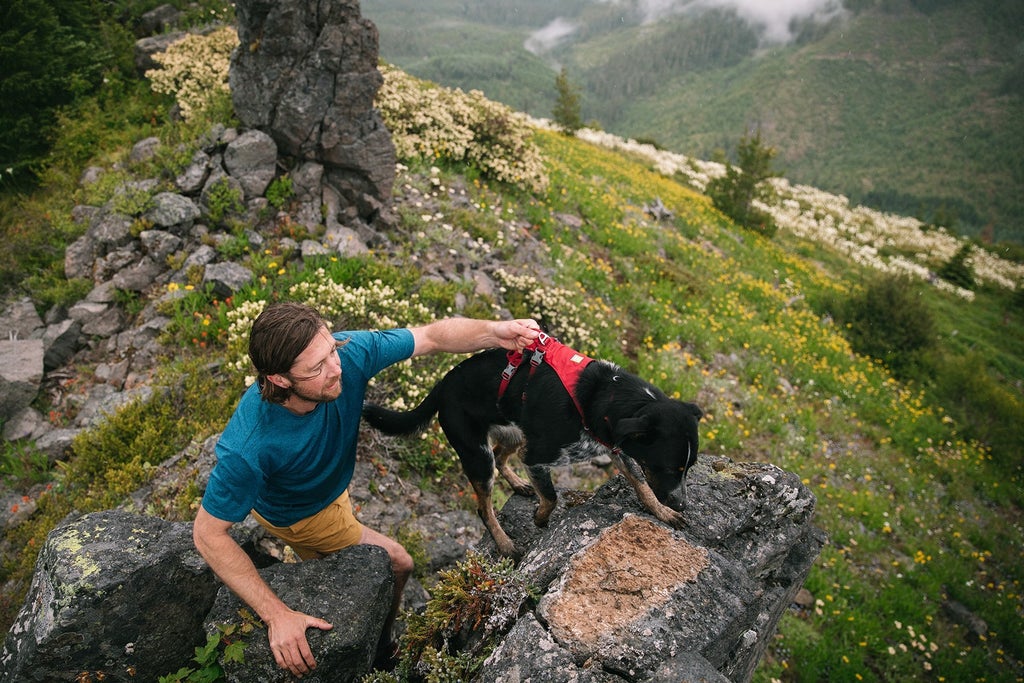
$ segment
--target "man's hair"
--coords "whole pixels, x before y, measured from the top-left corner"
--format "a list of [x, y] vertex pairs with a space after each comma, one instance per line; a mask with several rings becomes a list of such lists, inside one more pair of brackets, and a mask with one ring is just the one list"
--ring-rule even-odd
[[272, 403], [283, 404], [293, 392], [290, 388], [279, 387], [267, 379], [268, 375], [288, 373], [298, 357], [326, 324], [319, 312], [308, 305], [291, 302], [284, 302], [268, 305], [254, 322], [250, 332], [248, 354], [257, 372], [257, 380], [262, 398]]

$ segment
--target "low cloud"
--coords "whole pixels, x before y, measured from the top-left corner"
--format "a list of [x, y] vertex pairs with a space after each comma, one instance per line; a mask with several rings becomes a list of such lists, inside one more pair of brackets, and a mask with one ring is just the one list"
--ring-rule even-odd
[[532, 33], [526, 40], [524, 44], [525, 49], [534, 54], [539, 55], [548, 52], [578, 30], [578, 24], [562, 17], [558, 17], [542, 28]]
[[762, 40], [767, 43], [787, 43], [794, 37], [790, 29], [792, 22], [807, 20], [823, 22], [845, 15], [841, 0], [594, 0], [599, 3], [620, 5], [636, 11], [645, 23], [655, 22], [668, 16], [712, 10], [731, 10], [762, 32]]

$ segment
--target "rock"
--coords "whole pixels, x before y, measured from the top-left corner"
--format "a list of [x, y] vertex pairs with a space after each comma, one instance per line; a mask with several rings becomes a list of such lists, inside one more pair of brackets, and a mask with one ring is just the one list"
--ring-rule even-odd
[[214, 295], [221, 298], [225, 298], [232, 295], [250, 283], [253, 278], [253, 273], [249, 269], [234, 262], [221, 262], [207, 265], [204, 272], [203, 285], [212, 285]]
[[183, 243], [181, 238], [169, 232], [162, 230], [145, 230], [140, 233], [140, 242], [145, 252], [157, 263], [165, 263], [168, 257], [175, 253], [181, 247]]
[[111, 282], [116, 289], [131, 292], [143, 293], [150, 289], [156, 281], [158, 277], [167, 267], [162, 263], [158, 263], [148, 256], [144, 256], [141, 260], [129, 267], [121, 270], [112, 276]]
[[135, 35], [139, 37], [149, 36], [166, 32], [180, 21], [182, 14], [177, 8], [169, 4], [163, 4], [143, 14], [138, 20], [135, 29]]
[[[303, 681], [330, 683], [361, 680], [371, 669], [373, 658], [392, 600], [394, 580], [388, 555], [381, 547], [359, 544], [321, 559], [293, 564], [276, 564], [261, 570], [260, 574], [280, 598], [293, 609], [323, 618], [334, 626], [331, 630], [307, 629], [306, 636], [317, 663], [317, 670], [303, 677]], [[246, 639], [245, 662], [225, 664], [225, 680], [231, 683], [249, 683], [253, 681], [291, 680], [290, 676], [283, 676], [270, 650], [265, 629], [257, 628]], [[246, 606], [228, 588], [222, 588], [206, 621], [208, 633], [214, 631], [218, 623], [238, 623], [238, 611]]]
[[69, 318], [48, 326], [45, 331], [42, 338], [44, 343], [44, 371], [49, 372], [67, 363], [82, 346], [81, 331], [82, 327], [80, 323]]
[[150, 159], [154, 157], [161, 144], [160, 140], [157, 136], [152, 136], [136, 142], [129, 153], [129, 162], [132, 164], [137, 164]]
[[146, 213], [144, 217], [150, 221], [155, 229], [167, 231], [179, 236], [187, 234], [194, 222], [201, 214], [199, 207], [189, 198], [179, 194], [168, 192], [162, 192], [155, 195], [152, 199], [153, 206]]
[[30, 407], [26, 407], [13, 415], [3, 424], [3, 439], [7, 441], [14, 441], [37, 438], [47, 431], [48, 425], [42, 415], [36, 410]]
[[264, 131], [272, 137], [282, 155], [323, 164], [328, 180], [353, 207], [364, 193], [387, 201], [393, 184], [396, 158], [393, 143], [373, 103], [383, 80], [377, 68], [378, 36], [375, 25], [360, 16], [358, 0], [339, 0], [326, 8], [313, 0], [284, 0], [272, 3], [255, 0], [243, 0], [235, 4], [241, 48], [233, 53], [229, 78], [236, 114], [247, 127]]
[[186, 194], [194, 194], [200, 191], [204, 185], [209, 171], [210, 157], [205, 151], [200, 149], [194, 153], [190, 163], [183, 172], [175, 178], [175, 186], [182, 192]]
[[30, 298], [22, 298], [10, 304], [0, 317], [0, 338], [7, 339], [28, 339], [42, 332], [44, 325]]
[[218, 590], [217, 580], [192, 547], [191, 524], [166, 522], [160, 519], [112, 511], [89, 514], [53, 530], [40, 552], [28, 597], [5, 642], [0, 665], [0, 681], [37, 681], [80, 680], [80, 675], [102, 672], [108, 680], [152, 680], [177, 670], [192, 658], [195, 646], [203, 644], [202, 625]]
[[40, 339], [16, 340], [0, 339], [0, 421], [6, 421], [30, 405], [37, 395], [43, 378], [44, 364], [44, 342]]
[[276, 171], [277, 148], [273, 138], [259, 130], [249, 130], [231, 142], [226, 148], [224, 154], [224, 166], [229, 173], [238, 180], [244, 191], [246, 199], [262, 196], [273, 179]]
[[[689, 475], [686, 527], [673, 531], [648, 515], [625, 480], [617, 475], [582, 502], [575, 499], [556, 508], [547, 529], [536, 529], [531, 520], [536, 501], [519, 496], [510, 497], [499, 516], [506, 531], [523, 553], [519, 568], [542, 594], [535, 612], [549, 639], [578, 662], [585, 661], [628, 680], [684, 680], [676, 676], [682, 669], [707, 666], [729, 680], [748, 681], [784, 613], [798, 592], [824, 542], [824, 534], [812, 524], [814, 497], [794, 474], [758, 463], [738, 463], [703, 455]], [[523, 662], [494, 657], [484, 667], [481, 680], [517, 680], [513, 668]], [[551, 669], [530, 669], [532, 680], [558, 680], [562, 657], [552, 657]], [[493, 541], [487, 536], [480, 542], [481, 551], [494, 553]]]

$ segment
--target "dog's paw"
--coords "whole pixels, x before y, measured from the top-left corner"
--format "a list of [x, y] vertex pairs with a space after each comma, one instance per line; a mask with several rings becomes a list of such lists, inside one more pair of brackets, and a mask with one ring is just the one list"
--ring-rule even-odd
[[664, 505], [661, 509], [654, 511], [655, 516], [661, 521], [677, 529], [685, 528], [685, 520], [683, 514]]
[[527, 497], [532, 497], [536, 495], [535, 489], [532, 485], [528, 484], [513, 486], [514, 492], [519, 495]]

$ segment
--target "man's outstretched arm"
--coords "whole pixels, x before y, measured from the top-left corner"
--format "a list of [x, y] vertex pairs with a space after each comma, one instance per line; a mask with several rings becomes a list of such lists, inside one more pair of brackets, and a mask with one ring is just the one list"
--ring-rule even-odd
[[323, 620], [291, 609], [281, 601], [261, 577], [252, 561], [228, 532], [233, 523], [216, 518], [200, 506], [193, 527], [193, 538], [196, 548], [217, 576], [241, 599], [255, 611], [267, 627], [269, 643], [277, 664], [298, 677], [315, 668], [316, 664], [305, 635], [306, 628], [330, 629], [333, 625]]
[[541, 328], [534, 320], [528, 319], [501, 321], [494, 321], [466, 318], [446, 318], [411, 330], [414, 336], [415, 344], [413, 355], [418, 356], [437, 352], [466, 353], [497, 347], [513, 350], [521, 350], [537, 338]]

